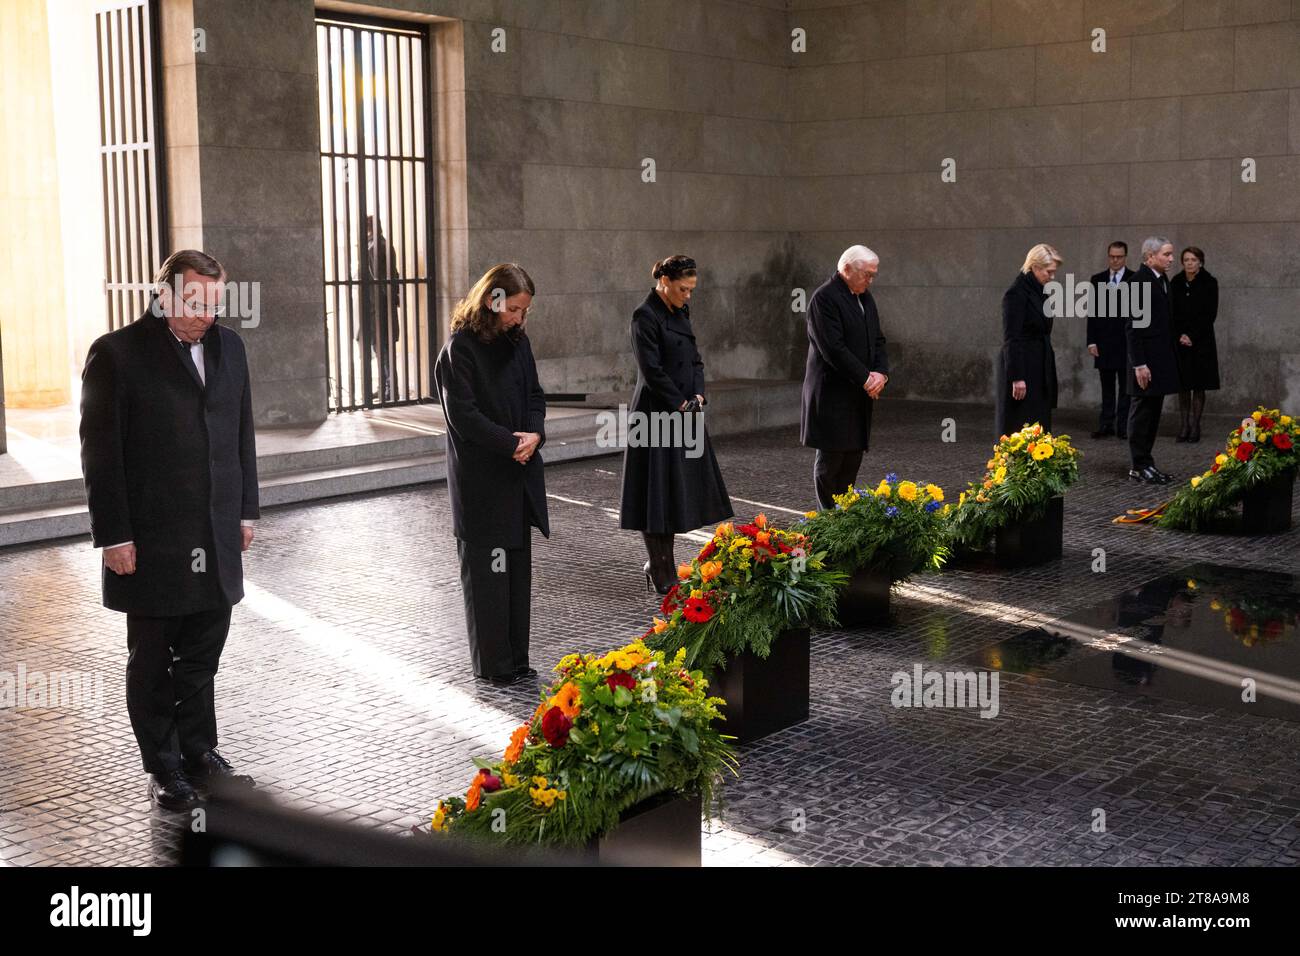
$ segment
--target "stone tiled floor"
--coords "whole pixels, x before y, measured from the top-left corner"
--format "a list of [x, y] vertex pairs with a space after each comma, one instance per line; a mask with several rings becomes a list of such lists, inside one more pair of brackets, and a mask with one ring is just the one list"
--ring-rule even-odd
[[[892, 708], [890, 675], [915, 663], [938, 668], [1029, 627], [1196, 560], [1294, 571], [1300, 551], [1300, 531], [1268, 539], [1192, 536], [1109, 523], [1113, 514], [1160, 498], [1126, 483], [1122, 444], [1088, 440], [1089, 422], [1080, 416], [1057, 423], [1085, 452], [1082, 480], [1067, 497], [1065, 558], [1018, 574], [966, 565], [897, 590], [889, 627], [814, 633], [811, 720], [742, 750], [742, 777], [728, 785], [726, 817], [705, 834], [705, 864], [1296, 864], [1300, 859], [1300, 723], [1004, 673], [999, 717], [984, 721], [973, 710]], [[370, 826], [400, 828], [425, 817], [439, 796], [465, 788], [473, 755], [495, 754], [536, 701], [536, 688], [484, 689], [471, 681], [446, 489], [441, 484], [268, 511], [247, 566], [249, 598], [237, 608], [217, 684], [223, 751], [285, 803]], [[85, 670], [103, 675], [103, 709], [0, 711], [0, 860], [19, 865], [164, 863], [174, 858], [172, 824], [151, 813], [123, 702], [124, 623], [98, 604], [97, 555], [83, 542], [0, 550], [0, 670]], [[640, 539], [616, 528], [620, 459], [610, 457], [547, 468], [554, 537], [535, 543], [533, 663], [547, 667], [566, 652], [607, 650], [643, 631], [657, 601], [643, 592]], [[861, 481], [893, 470], [956, 490], [983, 469], [992, 415], [971, 406], [884, 402]], [[788, 430], [718, 441], [722, 470], [741, 516], [761, 509], [740, 499], [799, 511], [809, 506], [812, 454]], [[1162, 436], [1156, 458], [1163, 468], [1188, 476], [1214, 453], [1212, 445], [1178, 446]], [[958, 442], [938, 440], [945, 417], [956, 419]], [[1092, 550], [1107, 552], [1107, 572], [1092, 573]], [[1106, 811], [1106, 832], [1091, 831], [1096, 808]], [[1218, 418], [1209, 430], [1222, 435], [1230, 423]]]

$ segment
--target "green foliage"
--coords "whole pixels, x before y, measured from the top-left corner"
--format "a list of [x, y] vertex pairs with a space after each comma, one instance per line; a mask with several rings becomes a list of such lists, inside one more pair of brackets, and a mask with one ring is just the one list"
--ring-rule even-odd
[[769, 655], [772, 643], [785, 629], [811, 624], [836, 624], [837, 591], [848, 579], [843, 572], [829, 568], [824, 551], [810, 552], [808, 539], [800, 531], [773, 529], [760, 514], [751, 525], [721, 524], [713, 538], [683, 571], [689, 571], [665, 598], [660, 608], [666, 619], [657, 619], [644, 638], [649, 645], [670, 654], [684, 650], [686, 665], [710, 670], [747, 649], [763, 659]]
[[1037, 425], [1030, 425], [998, 442], [981, 481], [970, 484], [960, 497], [948, 520], [949, 541], [952, 548], [983, 549], [1001, 526], [1020, 521], [1031, 521], [1041, 517], [1050, 499], [1062, 495], [1078, 477], [1078, 459], [1082, 454], [1071, 446], [1067, 435], [1052, 436]]
[[1158, 520], [1160, 526], [1180, 530], [1197, 531], [1228, 515], [1254, 487], [1295, 475], [1300, 466], [1300, 428], [1291, 416], [1261, 406], [1230, 433], [1223, 449], [1205, 472], [1181, 486]]
[[850, 574], [865, 568], [886, 571], [894, 581], [904, 580], [917, 572], [940, 569], [949, 555], [942, 489], [935, 485], [899, 480], [891, 473], [875, 489], [849, 488], [844, 494], [835, 496], [835, 508], [811, 513], [797, 525], [797, 529], [807, 535], [813, 547], [824, 553], [830, 566]]
[[569, 655], [556, 666], [559, 677], [546, 692], [533, 718], [517, 730], [502, 760], [475, 760], [479, 769], [466, 798], [452, 797], [439, 802], [432, 829], [505, 844], [579, 847], [616, 826], [623, 811], [656, 794], [700, 793], [706, 817], [720, 811], [722, 774], [737, 771], [735, 754], [715, 724], [721, 699], [707, 696], [707, 682], [699, 671], [686, 671], [683, 654], [668, 659], [637, 642], [601, 657]]

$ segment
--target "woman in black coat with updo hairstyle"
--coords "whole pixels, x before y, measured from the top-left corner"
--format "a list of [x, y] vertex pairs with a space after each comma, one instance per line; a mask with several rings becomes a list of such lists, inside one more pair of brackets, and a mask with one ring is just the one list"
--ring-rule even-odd
[[1057, 378], [1051, 338], [1053, 319], [1048, 313], [1046, 283], [1053, 279], [1063, 258], [1051, 245], [1040, 243], [1029, 250], [1020, 273], [1004, 295], [1002, 304], [1003, 344], [997, 363], [996, 436], [1009, 435], [1028, 424], [1039, 423], [1045, 431], [1050, 431], [1052, 410], [1057, 406]]
[[[696, 262], [687, 256], [676, 255], [656, 263], [651, 273], [657, 284], [631, 316], [631, 341], [639, 373], [629, 412], [628, 440], [623, 468], [620, 528], [642, 531], [649, 559], [643, 567], [647, 584], [666, 594], [677, 578], [673, 549], [674, 535], [724, 520], [734, 512], [704, 427], [702, 407], [706, 402], [703, 366], [690, 321], [689, 300], [697, 283]], [[675, 439], [667, 446], [646, 438], [663, 436], [664, 431]], [[646, 421], [638, 437], [634, 418]]]
[[1204, 267], [1204, 253], [1199, 247], [1189, 246], [1180, 254], [1183, 270], [1170, 281], [1170, 303], [1175, 334], [1178, 338], [1176, 349], [1180, 388], [1179, 397], [1181, 424], [1176, 442], [1199, 442], [1201, 419], [1204, 409], [1207, 390], [1218, 390], [1220, 384], [1214, 324], [1217, 316], [1219, 294], [1217, 280]]

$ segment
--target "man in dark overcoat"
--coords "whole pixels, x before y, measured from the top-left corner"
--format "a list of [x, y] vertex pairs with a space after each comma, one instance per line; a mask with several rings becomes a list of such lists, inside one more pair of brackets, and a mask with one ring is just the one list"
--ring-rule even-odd
[[1091, 434], [1093, 438], [1116, 436], [1126, 440], [1130, 400], [1127, 387], [1127, 364], [1126, 316], [1108, 306], [1112, 299], [1119, 305], [1121, 292], [1131, 292], [1137, 274], [1127, 267], [1128, 246], [1119, 239], [1108, 246], [1108, 268], [1091, 276], [1094, 296], [1093, 305], [1086, 322], [1086, 346], [1100, 377], [1102, 399], [1098, 429]]
[[1173, 477], [1156, 468], [1152, 452], [1158, 429], [1165, 394], [1177, 393], [1180, 389], [1168, 283], [1166, 273], [1174, 258], [1173, 244], [1163, 237], [1150, 237], [1143, 241], [1142, 252], [1144, 264], [1138, 271], [1136, 282], [1143, 286], [1135, 300], [1142, 308], [1135, 307], [1126, 328], [1129, 373], [1128, 389], [1131, 400], [1128, 431], [1131, 462], [1130, 479], [1153, 484], [1167, 484]]
[[814, 292], [808, 303], [807, 328], [809, 341], [801, 405], [801, 444], [816, 449], [814, 480], [817, 499], [822, 509], [835, 507], [831, 495], [843, 493], [856, 479], [864, 454], [869, 448], [873, 402], [879, 398], [889, 378], [886, 345], [877, 309], [869, 289], [879, 270], [879, 256], [862, 245], [854, 245], [842, 253], [836, 273]]
[[81, 455], [94, 546], [103, 549], [102, 588], [104, 606], [127, 614], [126, 701], [153, 802], [166, 809], [188, 809], [215, 778], [249, 785], [251, 778], [235, 774], [217, 749], [214, 680], [235, 604], [243, 598], [242, 553], [251, 545], [259, 504], [251, 393], [244, 344], [235, 332], [218, 324], [226, 276], [218, 260], [193, 249], [170, 255], [155, 277], [156, 292], [143, 316], [131, 324], [98, 338], [90, 347], [83, 372], [80, 427]]

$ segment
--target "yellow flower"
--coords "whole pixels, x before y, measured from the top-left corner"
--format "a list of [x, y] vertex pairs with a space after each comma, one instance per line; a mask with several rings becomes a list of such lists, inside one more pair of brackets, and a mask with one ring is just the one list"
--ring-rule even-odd
[[1006, 476], [1007, 471], [1005, 466], [999, 466], [995, 472], [993, 479], [995, 483], [1000, 483], [1004, 481]]
[[1050, 442], [1039, 442], [1033, 447], [1032, 456], [1035, 460], [1043, 460], [1052, 457], [1054, 449]]
[[810, 519], [815, 518], [819, 512], [813, 511], [805, 512], [804, 517]]
[[916, 482], [912, 481], [904, 481], [899, 484], [898, 489], [898, 496], [905, 501], [916, 501]]
[[1279, 419], [1280, 424], [1284, 426], [1290, 425], [1292, 422], [1291, 416], [1287, 415], [1281, 415]]
[[507, 788], [513, 788], [519, 786], [520, 782], [519, 778], [512, 773], [506, 770], [503, 770], [502, 777], [503, 782]]
[[1186, 583], [1186, 587], [1190, 590], [1196, 590], [1197, 586], [1195, 579], [1188, 579]]
[[1251, 414], [1251, 418], [1256, 422], [1260, 421], [1263, 416], [1262, 411], [1256, 410]]
[[431, 827], [434, 832], [441, 832], [445, 830], [446, 826], [447, 809], [444, 803], [440, 800], [431, 820]]
[[942, 489], [938, 486], [934, 484], [927, 484], [925, 490], [932, 500], [941, 502], [944, 501], [944, 494]]
[[1222, 453], [1216, 455], [1215, 462], [1221, 466], [1227, 464], [1229, 460], [1228, 456]]
[[946, 515], [951, 511], [952, 505], [950, 504], [944, 504], [941, 510], [941, 514]]
[[959, 494], [958, 505], [959, 507], [963, 505], [965, 501], [968, 493], [964, 491]]
[[1200, 484], [1202, 480], [1202, 476], [1194, 476], [1190, 479], [1191, 487], [1195, 488]]
[[891, 496], [891, 489], [887, 481], [882, 479], [874, 492], [876, 496], [887, 498]]

